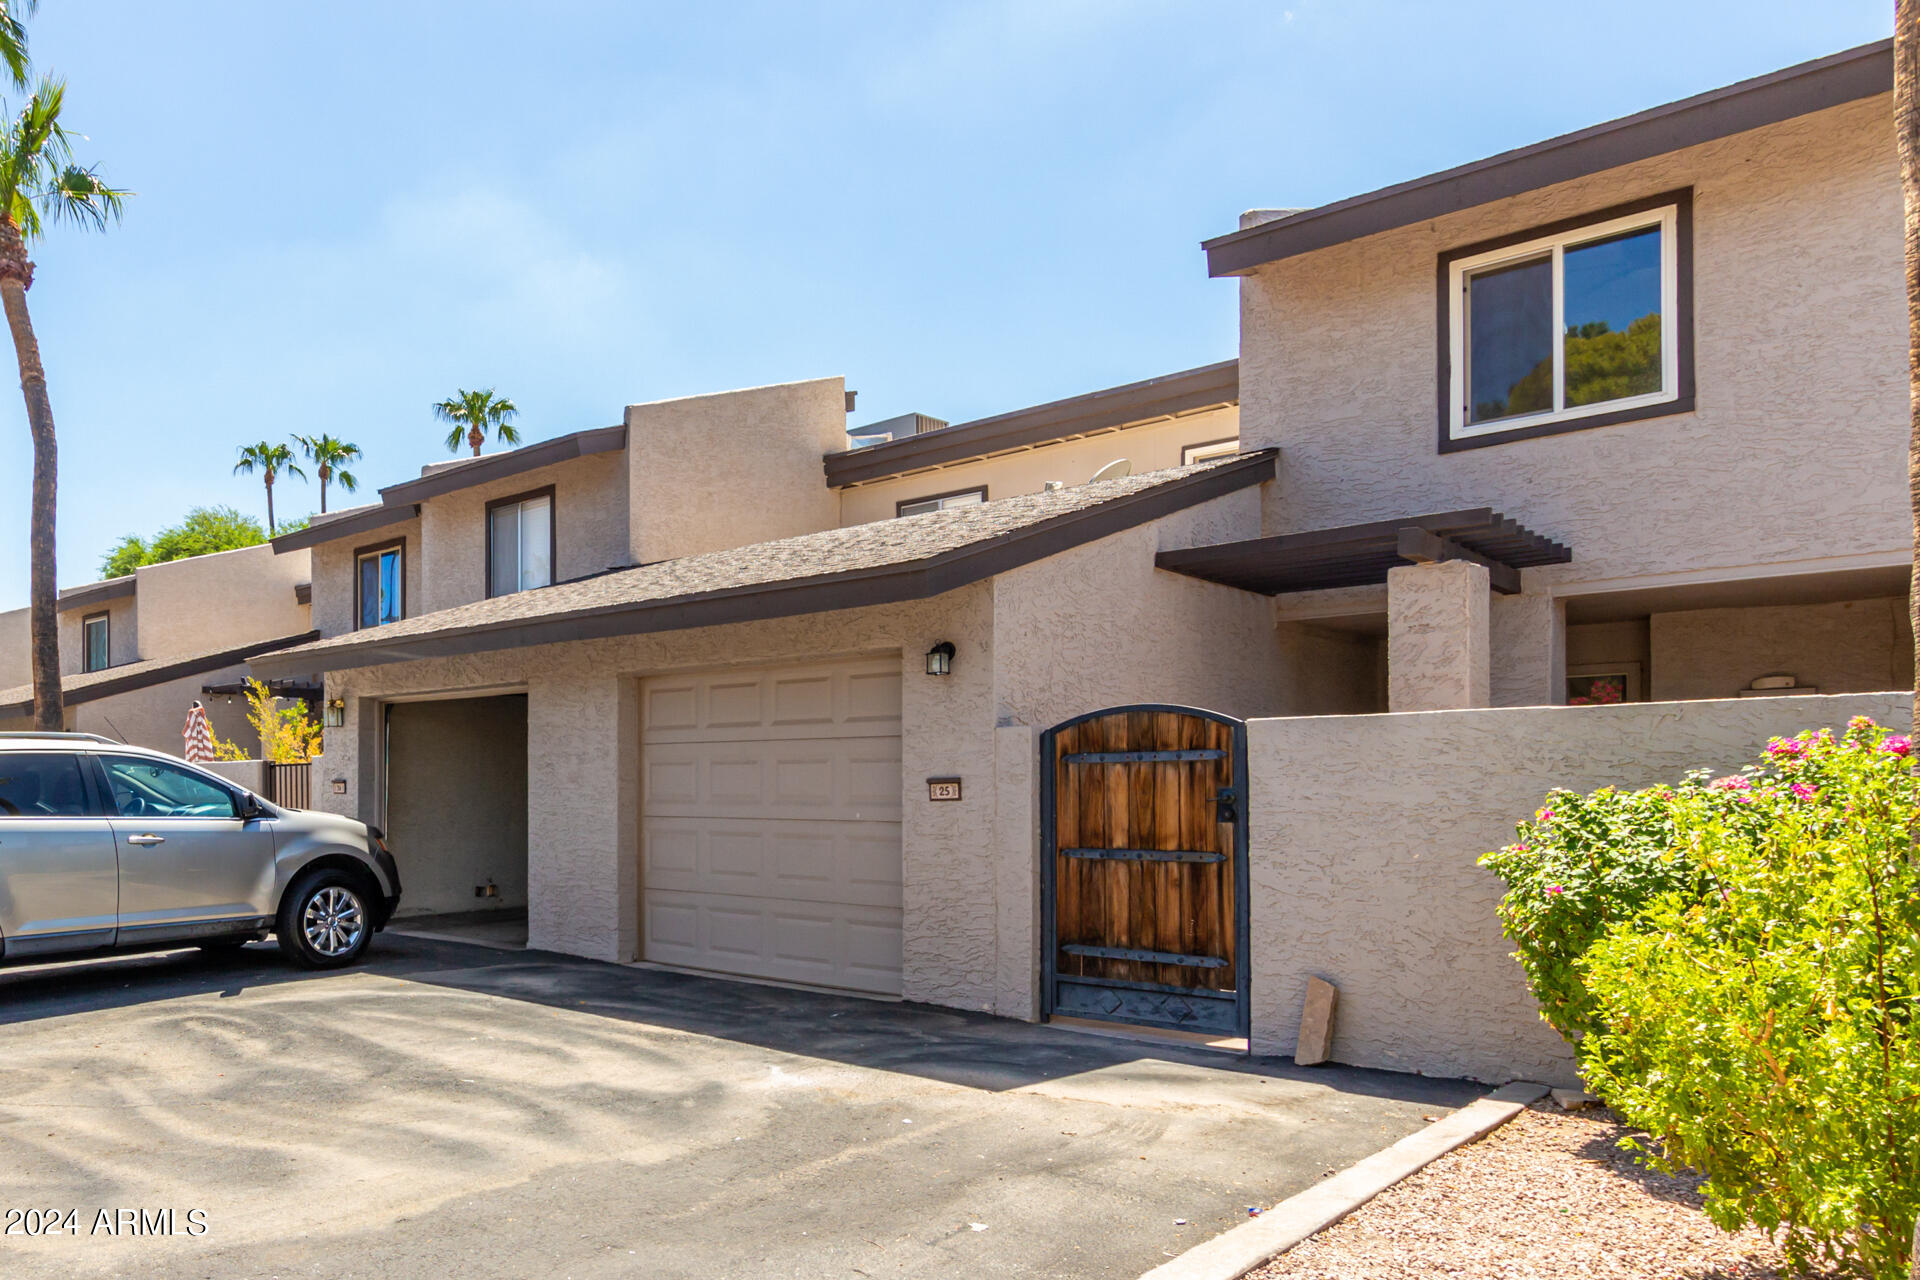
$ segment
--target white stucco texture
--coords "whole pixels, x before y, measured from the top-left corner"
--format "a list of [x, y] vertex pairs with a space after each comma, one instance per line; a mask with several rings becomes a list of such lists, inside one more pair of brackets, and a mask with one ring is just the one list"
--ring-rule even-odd
[[1253, 1048], [1260, 1053], [1291, 1053], [1308, 976], [1320, 976], [1341, 989], [1332, 1058], [1356, 1065], [1492, 1081], [1524, 1079], [1571, 1085], [1574, 1063], [1566, 1044], [1542, 1021], [1494, 913], [1504, 885], [1476, 863], [1481, 854], [1512, 841], [1515, 822], [1528, 818], [1553, 788], [1641, 787], [1676, 780], [1695, 767], [1731, 771], [1755, 759], [1768, 739], [1868, 715], [1885, 724], [1904, 724], [1910, 713], [1909, 694], [1832, 696], [1253, 720], [1249, 730]]

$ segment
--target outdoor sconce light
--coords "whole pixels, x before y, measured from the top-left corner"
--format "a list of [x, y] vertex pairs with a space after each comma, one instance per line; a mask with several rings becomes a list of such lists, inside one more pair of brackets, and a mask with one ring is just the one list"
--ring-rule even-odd
[[331, 699], [326, 702], [324, 710], [323, 727], [330, 728], [342, 727], [344, 723], [345, 704], [343, 699]]
[[952, 662], [956, 652], [955, 646], [951, 642], [941, 641], [927, 651], [925, 671], [929, 676], [947, 676], [951, 674]]

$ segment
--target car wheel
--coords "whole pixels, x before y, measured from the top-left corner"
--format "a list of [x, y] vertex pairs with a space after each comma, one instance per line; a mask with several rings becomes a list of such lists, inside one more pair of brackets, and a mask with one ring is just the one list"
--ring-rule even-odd
[[334, 968], [356, 963], [366, 952], [374, 930], [365, 887], [359, 878], [337, 869], [321, 869], [299, 877], [283, 900], [277, 922], [277, 936], [280, 949], [299, 966], [316, 969]]

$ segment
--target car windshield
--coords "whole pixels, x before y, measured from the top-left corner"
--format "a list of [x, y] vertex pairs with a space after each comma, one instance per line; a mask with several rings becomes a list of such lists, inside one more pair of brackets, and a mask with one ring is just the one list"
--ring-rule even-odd
[[165, 762], [124, 757], [110, 757], [103, 760], [118, 814], [124, 817], [234, 817], [237, 810], [231, 793], [213, 782], [187, 770]]

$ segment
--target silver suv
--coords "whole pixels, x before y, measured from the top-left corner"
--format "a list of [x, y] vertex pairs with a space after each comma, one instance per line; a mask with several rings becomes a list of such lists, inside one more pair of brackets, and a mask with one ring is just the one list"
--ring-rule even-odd
[[400, 891], [396, 864], [379, 831], [353, 819], [318, 812], [282, 809], [209, 772], [165, 754], [86, 734], [0, 732], [0, 964], [31, 962], [81, 952], [199, 947], [213, 950], [235, 948], [273, 932], [286, 955], [307, 968], [332, 968], [358, 961], [397, 907]]

